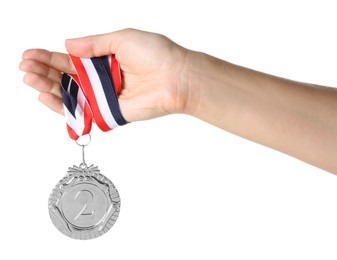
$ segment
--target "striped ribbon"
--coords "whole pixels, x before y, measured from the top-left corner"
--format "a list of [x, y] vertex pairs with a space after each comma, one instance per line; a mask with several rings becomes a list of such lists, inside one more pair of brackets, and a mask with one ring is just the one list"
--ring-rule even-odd
[[118, 126], [128, 123], [123, 117], [121, 113], [118, 101], [118, 95], [121, 90], [121, 80], [119, 64], [114, 55], [90, 58], [80, 58], [69, 55], [76, 69], [77, 75], [72, 75], [64, 73], [61, 80], [62, 97], [69, 136], [75, 141], [81, 136], [90, 133], [93, 120], [102, 131], [108, 131]]

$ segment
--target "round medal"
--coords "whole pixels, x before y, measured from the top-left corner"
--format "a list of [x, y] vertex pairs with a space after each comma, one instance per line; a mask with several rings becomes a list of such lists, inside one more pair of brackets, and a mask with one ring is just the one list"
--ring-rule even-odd
[[119, 214], [120, 208], [120, 197], [118, 192], [113, 183], [106, 177], [100, 173], [97, 166], [92, 165], [88, 167], [84, 162], [79, 167], [75, 166], [69, 168], [68, 173], [56, 186], [53, 190], [49, 198], [49, 213], [52, 221], [59, 231], [72, 238], [79, 239], [91, 239], [102, 235], [108, 231], [115, 223]]

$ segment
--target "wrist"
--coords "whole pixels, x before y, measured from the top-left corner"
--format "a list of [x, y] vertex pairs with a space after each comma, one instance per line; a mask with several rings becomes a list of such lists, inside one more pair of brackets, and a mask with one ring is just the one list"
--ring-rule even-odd
[[186, 50], [186, 53], [182, 61], [182, 65], [178, 73], [179, 73], [178, 90], [178, 94], [180, 102], [177, 113], [180, 113], [195, 116], [198, 106], [200, 102], [200, 95], [202, 83], [199, 81], [203, 78], [200, 74], [200, 65], [202, 59], [204, 59], [203, 55], [205, 54], [190, 50]]
[[203, 119], [204, 110], [207, 108], [207, 103], [210, 95], [214, 95], [217, 96], [218, 86], [223, 84], [225, 80], [222, 73], [223, 61], [204, 53], [189, 50], [186, 56], [185, 65], [180, 75], [181, 88], [184, 89], [184, 104], [182, 113]]
[[236, 78], [237, 70], [236, 66], [225, 61], [204, 53], [192, 51], [188, 51], [187, 59], [185, 69], [182, 74], [182, 81], [185, 87], [185, 105], [182, 113], [190, 115], [215, 125], [219, 126], [218, 122], [224, 123], [223, 121], [227, 119], [226, 111], [228, 111], [228, 104], [236, 102], [240, 97], [241, 92], [236, 89], [237, 82], [240, 81]]

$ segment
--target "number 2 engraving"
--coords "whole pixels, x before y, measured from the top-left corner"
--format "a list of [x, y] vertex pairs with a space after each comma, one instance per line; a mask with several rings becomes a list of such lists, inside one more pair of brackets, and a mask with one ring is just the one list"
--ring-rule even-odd
[[95, 210], [93, 210], [90, 212], [91, 211], [86, 208], [89, 208], [90, 210], [90, 206], [93, 199], [93, 195], [90, 191], [86, 190], [81, 190], [75, 195], [74, 199], [77, 200], [84, 201], [82, 209], [81, 209], [74, 219], [75, 221], [79, 219], [78, 218], [82, 216], [86, 217], [90, 216], [93, 217], [95, 212]]

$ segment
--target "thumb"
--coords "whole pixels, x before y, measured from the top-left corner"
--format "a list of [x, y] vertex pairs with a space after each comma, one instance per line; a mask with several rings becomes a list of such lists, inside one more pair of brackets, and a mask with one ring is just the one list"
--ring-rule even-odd
[[120, 30], [122, 31], [117, 31], [110, 33], [84, 37], [80, 38], [72, 39], [67, 39], [65, 42], [65, 46], [69, 54], [74, 56], [87, 58], [96, 57], [107, 55], [111, 54], [116, 52], [124, 34], [126, 30]]

